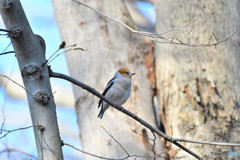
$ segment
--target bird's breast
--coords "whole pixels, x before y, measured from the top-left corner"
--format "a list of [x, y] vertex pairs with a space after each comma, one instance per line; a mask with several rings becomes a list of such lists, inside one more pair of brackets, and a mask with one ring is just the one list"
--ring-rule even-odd
[[121, 105], [126, 102], [129, 97], [131, 90], [131, 81], [123, 79], [124, 80], [115, 81], [114, 85], [111, 88], [107, 94], [106, 93], [107, 98], [111, 99], [113, 101], [119, 105]]

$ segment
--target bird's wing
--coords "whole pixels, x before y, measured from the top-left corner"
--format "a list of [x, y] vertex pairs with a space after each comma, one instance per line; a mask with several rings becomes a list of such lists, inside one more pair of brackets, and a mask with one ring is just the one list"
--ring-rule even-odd
[[[116, 77], [112, 78], [108, 83], [107, 86], [102, 94], [104, 97], [110, 88], [111, 88], [115, 81], [114, 82], [115, 78]], [[101, 98], [98, 105], [98, 109], [99, 108], [103, 101]]]

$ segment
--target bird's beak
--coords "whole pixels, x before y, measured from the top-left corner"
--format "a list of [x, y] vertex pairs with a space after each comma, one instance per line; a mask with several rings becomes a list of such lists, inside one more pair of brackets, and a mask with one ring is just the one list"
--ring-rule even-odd
[[136, 74], [137, 73], [131, 72], [130, 75], [132, 76]]

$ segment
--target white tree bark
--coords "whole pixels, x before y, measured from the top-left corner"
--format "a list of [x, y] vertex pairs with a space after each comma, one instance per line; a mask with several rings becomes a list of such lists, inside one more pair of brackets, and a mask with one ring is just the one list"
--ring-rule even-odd
[[[152, 57], [151, 47], [144, 44], [143, 40], [121, 26], [111, 21], [108, 21], [95, 12], [72, 1], [66, 0], [53, 0], [56, 17], [62, 38], [68, 45], [77, 43], [81, 47], [87, 49], [87, 52], [75, 52], [67, 53], [67, 60], [71, 76], [95, 88], [99, 91], [103, 91], [107, 83], [118, 69], [122, 67], [127, 67], [137, 73], [133, 78], [132, 92], [128, 102], [122, 106], [141, 117], [150, 123], [155, 124], [154, 112], [152, 104], [153, 90], [154, 86], [149, 77], [151, 77], [149, 72], [152, 62], [151, 55]], [[77, 87], [73, 86], [74, 93], [76, 101], [76, 107], [81, 141], [83, 150], [88, 152], [106, 157], [117, 158], [124, 158], [126, 154], [123, 149], [106, 134], [102, 127], [111, 132], [113, 136], [130, 154], [143, 155], [154, 155], [152, 150], [153, 142], [141, 135], [154, 138], [151, 132], [123, 114], [111, 108], [106, 111], [102, 120], [98, 119], [97, 116], [100, 110], [97, 108], [99, 99]], [[121, 1], [97, 1], [81, 1], [103, 12], [107, 15], [119, 20], [133, 27], [133, 23], [124, 3]], [[155, 149], [156, 153], [162, 153], [161, 140], [157, 137]], [[84, 155], [84, 159], [93, 159], [91, 157]], [[146, 66], [149, 60], [150, 65]], [[150, 57], [148, 61], [146, 57]]]
[[[239, 40], [227, 44], [210, 47], [188, 47], [180, 45], [162, 44], [156, 43], [155, 53], [156, 55], [156, 74], [157, 80], [158, 98], [162, 111], [162, 118], [165, 128], [167, 134], [174, 137], [204, 141], [232, 142], [239, 143], [240, 123], [240, 76], [239, 72], [240, 64], [240, 55]], [[210, 42], [216, 42], [224, 39], [230, 36], [234, 33], [239, 37], [240, 33], [240, 25], [239, 21], [240, 17], [239, 4], [239, 0], [227, 1], [222, 0], [206, 1], [193, 1], [189, 0], [175, 1], [169, 1], [159, 0], [157, 7], [157, 17], [156, 32], [161, 33], [175, 27], [185, 24], [194, 18], [201, 15], [201, 17], [196, 21], [179, 30], [172, 32], [164, 36], [172, 37], [176, 37], [182, 41], [194, 43], [208, 43], [211, 35], [213, 36]], [[190, 149], [207, 158], [211, 159], [211, 152], [221, 152], [225, 151], [236, 152], [237, 148], [212, 146], [192, 145]], [[187, 155], [181, 152], [177, 156]], [[177, 150], [172, 150], [171, 155]], [[190, 147], [190, 143], [185, 145]]]
[[63, 158], [61, 146], [62, 146], [59, 134], [55, 109], [56, 109], [54, 102], [50, 84], [49, 75], [47, 67], [43, 68], [44, 61], [46, 62], [44, 54], [45, 54], [45, 47], [44, 40], [38, 36], [34, 35], [31, 29], [23, 9], [19, 0], [8, 1], [2, 0], [0, 2], [0, 9], [3, 20], [7, 30], [17, 31], [17, 33], [11, 32], [9, 36], [13, 45], [19, 65], [24, 84], [26, 91], [33, 125], [39, 125], [42, 127], [34, 127], [34, 131], [37, 148], [38, 152], [38, 156], [40, 160], [62, 160]]

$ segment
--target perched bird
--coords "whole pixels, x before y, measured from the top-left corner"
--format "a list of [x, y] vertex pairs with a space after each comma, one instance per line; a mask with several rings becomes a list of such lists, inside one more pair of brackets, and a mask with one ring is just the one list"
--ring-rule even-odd
[[[121, 105], [125, 103], [129, 97], [130, 96], [131, 88], [131, 77], [136, 73], [130, 72], [130, 70], [126, 68], [121, 68], [116, 72], [114, 76], [108, 83], [102, 95], [119, 105]], [[98, 109], [101, 105], [101, 108], [98, 118], [102, 119], [104, 112], [108, 109], [109, 105], [110, 104], [108, 104], [102, 100], [100, 100], [98, 105]]]

